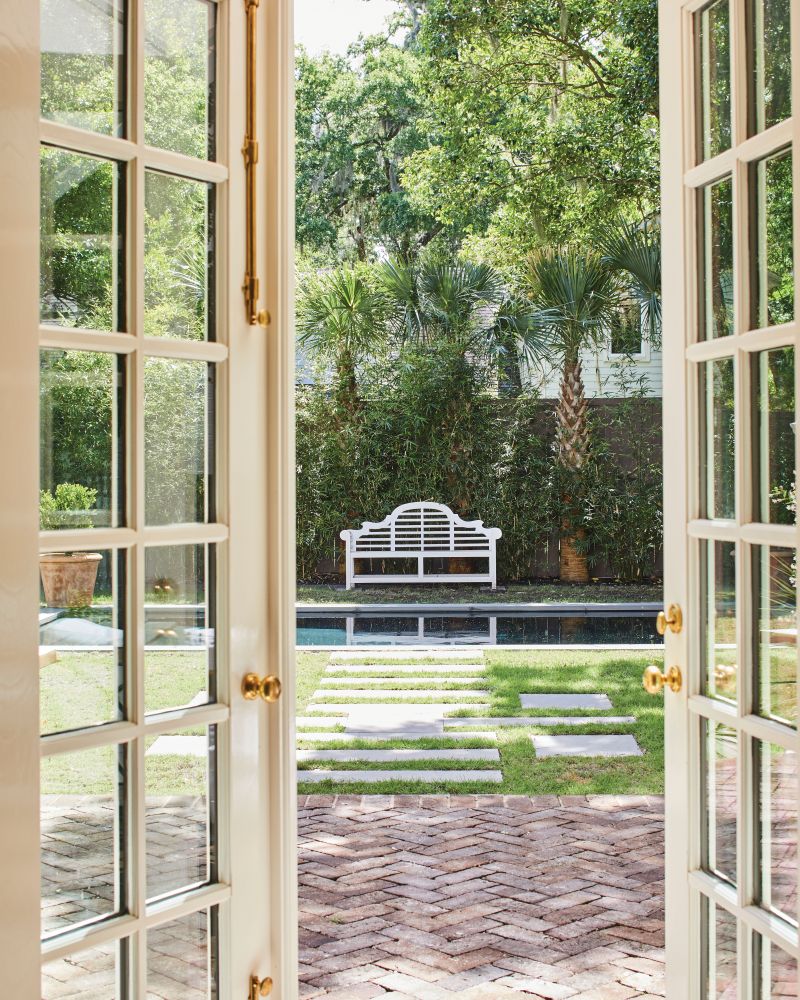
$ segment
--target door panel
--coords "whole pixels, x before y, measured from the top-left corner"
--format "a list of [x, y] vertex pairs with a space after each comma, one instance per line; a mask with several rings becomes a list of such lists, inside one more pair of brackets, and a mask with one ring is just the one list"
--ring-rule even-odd
[[[24, 860], [29, 898], [41, 898], [41, 952], [25, 940], [23, 901], [16, 954], [28, 969], [1, 975], [15, 997], [47, 1000], [77, 995], [144, 1000], [227, 1000], [248, 995], [251, 974], [275, 978], [274, 996], [296, 996], [293, 751], [292, 344], [291, 115], [291, 4], [282, 0], [257, 21], [261, 82], [257, 126], [268, 148], [256, 179], [263, 210], [257, 227], [272, 328], [250, 327], [239, 290], [244, 272], [244, 77], [246, 3], [229, 0], [121, 0], [106, 4], [41, 0], [41, 57], [32, 23], [24, 56], [41, 72], [41, 96], [31, 78], [21, 103], [38, 123], [40, 148], [27, 150], [30, 197], [19, 246], [38, 247], [40, 284], [34, 292], [36, 263], [20, 252], [17, 288], [29, 297], [16, 330], [28, 353], [3, 340], [4, 365], [15, 381], [4, 386], [19, 418], [38, 406], [40, 420], [27, 419], [17, 447], [1, 453], [18, 470], [21, 487], [3, 511], [24, 511], [34, 527], [37, 472], [42, 488], [38, 562], [28, 548], [27, 584], [28, 644], [38, 610], [39, 752], [33, 753], [36, 644], [23, 655], [24, 616], [0, 621], [4, 649], [28, 664], [28, 681], [13, 700], [3, 693], [3, 718], [16, 711], [15, 741], [29, 753], [22, 783], [7, 782], [7, 803], [23, 808], [36, 781], [36, 756], [41, 756], [40, 852]], [[244, 701], [240, 681], [248, 671], [279, 674], [286, 694], [276, 706]], [[19, 573], [22, 533], [2, 567]], [[25, 195], [23, 177], [8, 175]]]
[[795, 354], [799, 332], [794, 315], [798, 204], [793, 105], [797, 105], [797, 5], [791, 0], [714, 0], [710, 3], [661, 2], [661, 88], [681, 99], [662, 102], [664, 279], [666, 542], [665, 589], [667, 602], [687, 603], [684, 632], [666, 636], [666, 660], [684, 670], [683, 691], [667, 693], [667, 996], [753, 1000], [797, 993], [798, 690], [795, 471], [797, 467]]

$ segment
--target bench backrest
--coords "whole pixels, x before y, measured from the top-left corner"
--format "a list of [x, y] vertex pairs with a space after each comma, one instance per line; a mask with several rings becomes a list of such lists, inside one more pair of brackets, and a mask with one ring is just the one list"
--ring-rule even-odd
[[431, 502], [407, 503], [398, 507], [380, 523], [364, 522], [360, 529], [349, 529], [341, 532], [341, 537], [350, 542], [352, 552], [367, 553], [372, 552], [428, 552], [491, 551], [495, 541], [503, 535], [499, 528], [486, 528], [481, 520], [466, 521], [445, 505]]

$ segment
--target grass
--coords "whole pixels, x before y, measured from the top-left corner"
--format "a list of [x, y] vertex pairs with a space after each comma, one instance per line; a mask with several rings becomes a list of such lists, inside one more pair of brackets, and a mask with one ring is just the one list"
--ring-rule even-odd
[[[487, 672], [475, 682], [492, 691], [489, 710], [460, 710], [459, 717], [526, 716], [531, 712], [520, 708], [519, 693], [607, 693], [614, 707], [608, 714], [635, 717], [636, 723], [612, 727], [615, 733], [634, 734], [645, 756], [633, 758], [536, 758], [530, 736], [534, 734], [607, 734], [610, 727], [602, 725], [540, 727], [532, 715], [530, 726], [496, 727], [501, 764], [489, 762], [458, 763], [471, 769], [501, 769], [504, 777], [502, 784], [478, 782], [456, 786], [463, 793], [480, 792], [529, 795], [612, 794], [661, 794], [663, 790], [663, 699], [649, 697], [641, 686], [641, 675], [648, 662], [661, 663], [661, 655], [608, 651], [518, 651], [486, 650]], [[307, 784], [299, 781], [300, 793], [397, 794], [431, 794], [455, 791], [455, 786], [406, 781]], [[348, 742], [344, 740], [324, 744], [325, 749], [353, 746], [364, 748], [476, 748], [496, 745], [479, 740], [440, 739]], [[304, 714], [328, 662], [328, 653], [302, 653], [298, 655], [298, 714]], [[363, 771], [363, 764], [302, 763], [299, 770], [331, 767], [340, 770]], [[571, 715], [600, 716], [604, 713], [589, 711], [546, 711], [547, 716]], [[434, 761], [415, 766], [444, 771], [446, 762]], [[304, 739], [299, 745], [310, 749], [314, 744]], [[481, 729], [491, 729], [491, 725], [481, 724]]]
[[411, 585], [359, 586], [352, 590], [345, 590], [341, 585], [299, 583], [297, 589], [297, 603], [311, 605], [363, 604], [420, 603], [448, 604], [501, 603], [594, 603], [657, 602], [663, 600], [663, 588], [660, 583], [636, 584], [604, 583], [597, 582], [584, 586], [544, 582], [528, 584], [510, 584], [505, 589], [494, 591], [471, 585], [438, 585], [433, 586]]

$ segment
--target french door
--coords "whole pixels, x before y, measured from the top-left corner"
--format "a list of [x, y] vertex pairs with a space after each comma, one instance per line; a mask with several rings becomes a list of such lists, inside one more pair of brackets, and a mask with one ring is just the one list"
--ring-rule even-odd
[[[1, 864], [28, 868], [23, 880], [29, 892], [39, 877], [41, 947], [32, 952], [25, 923], [5, 926], [22, 959], [3, 995], [44, 1000], [207, 1000], [296, 995], [292, 704], [293, 602], [291, 245], [291, 2], [227, 0], [42, 0], [29, 6], [10, 3], [1, 75], [19, 118], [9, 146], [26, 162], [9, 167], [20, 205], [17, 258], [5, 244], [3, 260], [24, 302], [9, 307], [18, 326], [2, 336], [11, 378], [4, 380], [4, 419], [21, 413], [20, 441], [2, 444], [18, 487], [4, 487], [4, 529], [15, 530], [3, 592], [19, 594], [18, 611], [2, 616], [2, 638], [28, 675], [3, 705], [18, 747], [27, 747], [38, 699], [40, 807], [36, 859], [27, 846]], [[270, 326], [253, 322], [242, 296], [243, 277], [261, 256], [261, 297], [271, 314]], [[243, 696], [242, 680], [252, 673], [279, 677], [284, 696], [269, 704]], [[2, 820], [24, 826], [36, 769], [28, 762], [16, 779], [20, 812]], [[255, 130], [263, 148], [250, 199], [241, 144]], [[25, 528], [38, 527], [38, 555], [25, 554]], [[253, 88], [245, 85], [248, 43], [255, 47]], [[37, 117], [38, 149], [26, 143], [28, 115]], [[270, 701], [280, 691], [275, 683], [260, 688]], [[14, 337], [37, 349], [15, 351]], [[27, 956], [36, 957], [35, 988]], [[248, 118], [247, 96], [259, 98]]]
[[661, 0], [660, 15], [664, 285], [666, 546], [665, 589], [667, 601], [683, 608], [666, 632], [666, 665], [673, 668], [674, 691], [665, 684], [666, 732], [667, 995], [672, 1000], [726, 998], [758, 1000], [798, 995], [798, 800], [797, 522], [796, 515], [798, 335], [795, 300], [798, 227], [798, 82], [800, 78], [800, 7], [795, 0], [714, 0], [710, 3]]

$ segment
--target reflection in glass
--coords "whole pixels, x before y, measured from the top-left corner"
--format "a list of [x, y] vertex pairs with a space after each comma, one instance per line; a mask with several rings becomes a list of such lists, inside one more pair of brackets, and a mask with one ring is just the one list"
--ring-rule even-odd
[[798, 994], [798, 969], [796, 960], [767, 939], [755, 933], [754, 937], [755, 959], [755, 969], [760, 973], [756, 993], [758, 1000], [784, 1000], [784, 998], [796, 998]]
[[[207, 446], [207, 425], [214, 427], [210, 419], [213, 367], [204, 362], [178, 359], [150, 357], [145, 360], [144, 384], [145, 408], [145, 502], [147, 523], [153, 525], [205, 521], [210, 497], [209, 482], [212, 475], [206, 465], [213, 460], [213, 441]], [[209, 519], [214, 517], [212, 511], [208, 510]]]
[[793, 549], [755, 545], [753, 553], [754, 609], [757, 616], [755, 635], [755, 656], [757, 672], [759, 714], [795, 725], [797, 721], [797, 620], [796, 597], [796, 555]]
[[698, 149], [701, 159], [708, 159], [729, 148], [731, 144], [731, 101], [730, 12], [728, 0], [716, 0], [694, 15], [697, 58], [699, 108], [697, 112], [698, 124]]
[[205, 703], [215, 700], [214, 679], [214, 657], [215, 633], [213, 600], [208, 604], [207, 594], [213, 598], [214, 546], [188, 545], [147, 548], [145, 555], [145, 703], [147, 712]]
[[111, 1000], [123, 994], [117, 987], [121, 974], [118, 952], [125, 943], [111, 942], [53, 961], [45, 962], [42, 968], [41, 993], [42, 1000]]
[[44, 147], [41, 152], [40, 247], [40, 313], [42, 321], [63, 326], [89, 328], [107, 331], [124, 329], [123, 314], [124, 301], [123, 232], [123, 172], [115, 163], [67, 151]]
[[114, 746], [46, 756], [41, 761], [41, 884], [42, 930], [45, 934], [61, 931], [68, 927], [120, 912], [124, 907], [124, 874], [121, 870], [123, 856], [119, 849], [124, 825], [124, 750]]
[[737, 691], [738, 658], [736, 644], [736, 614], [735, 543], [722, 541], [708, 541], [703, 543], [705, 586], [705, 642], [703, 652], [706, 666], [705, 673], [705, 693], [709, 696], [735, 702]]
[[762, 131], [791, 116], [791, 53], [790, 0], [748, 0], [747, 5], [748, 28], [752, 41], [748, 48], [751, 65], [750, 122], [750, 134]]
[[148, 1000], [208, 1000], [218, 1000], [218, 917], [216, 907], [208, 911], [202, 911], [149, 930], [147, 937], [147, 996]]
[[124, 447], [120, 415], [123, 392], [124, 371], [122, 359], [110, 354], [80, 351], [42, 350], [40, 357], [40, 527], [45, 530], [116, 526], [120, 525], [123, 491], [122, 462]]
[[145, 175], [145, 331], [148, 336], [201, 340], [209, 339], [210, 305], [213, 300], [211, 214], [212, 185], [149, 171]]
[[758, 328], [789, 322], [794, 318], [792, 156], [790, 151], [783, 152], [757, 162], [750, 167], [750, 183], [754, 222], [752, 239], [753, 285], [751, 327]]
[[153, 898], [216, 878], [216, 727], [197, 726], [171, 734], [147, 738], [145, 755], [147, 897]]
[[147, 144], [202, 159], [214, 159], [215, 3], [204, 0], [144, 0], [145, 34], [145, 140]]
[[68, 125], [108, 135], [122, 135], [124, 130], [124, 106], [123, 102], [125, 69], [124, 49], [125, 13], [123, 0], [110, 0], [102, 4], [87, 0], [41, 0], [40, 14], [41, 76], [41, 117]]
[[704, 518], [731, 519], [735, 518], [735, 419], [734, 396], [734, 362], [730, 357], [716, 361], [707, 362], [699, 368], [701, 400], [701, 451], [705, 482], [704, 494], [701, 498], [701, 511]]
[[[124, 717], [125, 637], [125, 604], [123, 591], [125, 578], [125, 551], [97, 553], [44, 554], [39, 558], [42, 588], [39, 618], [40, 653], [40, 713], [42, 733], [61, 732], [118, 720]], [[95, 556], [90, 562], [80, 557]], [[83, 595], [78, 595], [79, 587], [84, 587]], [[69, 598], [77, 601], [70, 607]]]
[[776, 911], [793, 921], [797, 921], [797, 879], [798, 875], [797, 852], [798, 786], [797, 754], [781, 747], [755, 741], [756, 763], [759, 785], [759, 834], [758, 838], [760, 883], [758, 900], [762, 906]]
[[794, 524], [796, 517], [795, 477], [795, 385], [794, 352], [791, 347], [756, 353], [753, 360], [752, 377], [755, 413], [753, 419], [753, 449], [755, 464], [754, 515], [756, 520], [766, 523]]
[[735, 730], [704, 719], [705, 735], [705, 759], [704, 778], [705, 824], [703, 850], [703, 865], [707, 870], [735, 884], [737, 875], [736, 855], [737, 807], [738, 799], [737, 774], [738, 740]]
[[701, 339], [710, 339], [731, 335], [734, 331], [733, 278], [733, 228], [732, 183], [729, 177], [699, 190], [699, 231], [701, 251], [700, 314]]

